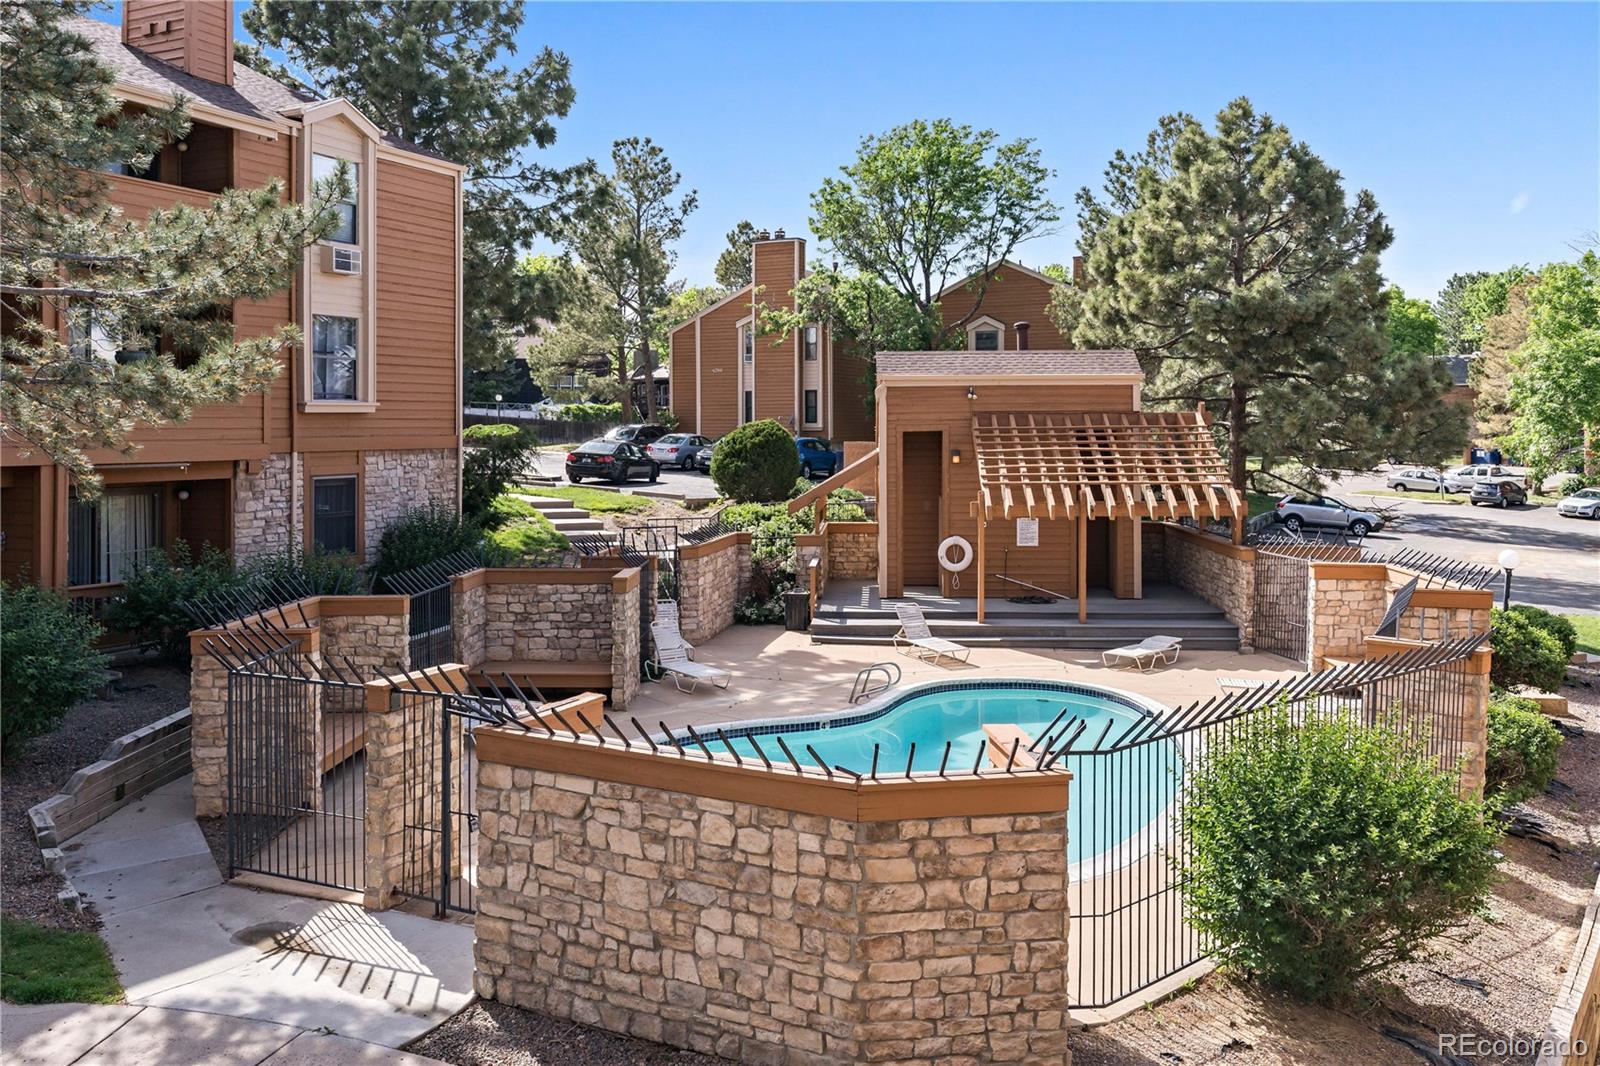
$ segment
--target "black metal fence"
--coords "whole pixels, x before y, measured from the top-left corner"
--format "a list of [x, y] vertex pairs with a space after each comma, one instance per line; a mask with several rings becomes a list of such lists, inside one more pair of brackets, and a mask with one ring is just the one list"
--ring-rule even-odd
[[453, 653], [453, 605], [451, 583], [454, 576], [483, 566], [482, 550], [471, 549], [455, 552], [419, 567], [379, 579], [387, 589], [410, 597], [408, 642], [409, 664], [414, 670], [449, 662]]

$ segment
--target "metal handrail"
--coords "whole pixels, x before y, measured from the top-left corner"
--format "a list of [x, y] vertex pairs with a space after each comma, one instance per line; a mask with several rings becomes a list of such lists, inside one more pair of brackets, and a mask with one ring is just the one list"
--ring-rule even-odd
[[[898, 664], [891, 661], [873, 663], [857, 672], [848, 703], [853, 705], [897, 685], [901, 679], [901, 670]], [[876, 688], [868, 688], [869, 680], [880, 670], [885, 678], [884, 683]]]

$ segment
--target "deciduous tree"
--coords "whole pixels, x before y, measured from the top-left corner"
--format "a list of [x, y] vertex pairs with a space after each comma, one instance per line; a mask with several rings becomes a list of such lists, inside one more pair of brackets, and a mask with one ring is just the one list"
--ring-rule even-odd
[[1088, 284], [1058, 288], [1054, 316], [1076, 346], [1128, 346], [1137, 350], [1151, 378], [1146, 399], [1156, 405], [1209, 405], [1224, 432], [1234, 486], [1246, 487], [1247, 455], [1292, 456], [1311, 470], [1363, 468], [1391, 455], [1421, 461], [1450, 454], [1464, 438], [1464, 416], [1443, 411], [1449, 375], [1436, 359], [1388, 353], [1378, 259], [1393, 237], [1370, 191], [1348, 199], [1340, 173], [1242, 97], [1219, 112], [1213, 132], [1187, 113], [1163, 117], [1139, 153], [1118, 152], [1107, 167], [1103, 195], [1084, 188], [1077, 198]]
[[1407, 298], [1400, 286], [1393, 286], [1388, 290], [1387, 315], [1386, 321], [1391, 353], [1410, 356], [1429, 356], [1441, 354], [1441, 335], [1440, 324], [1431, 305], [1425, 300]]
[[63, 22], [89, 8], [82, 3], [36, 2], [0, 6], [0, 36], [6, 111], [0, 130], [0, 300], [4, 310], [0, 394], [6, 432], [70, 470], [87, 494], [99, 488], [87, 451], [124, 447], [135, 424], [182, 421], [199, 405], [231, 402], [272, 385], [283, 349], [299, 340], [292, 326], [251, 339], [235, 339], [228, 309], [234, 300], [263, 298], [287, 286], [305, 248], [334, 224], [331, 201], [348, 188], [348, 173], [320, 186], [308, 205], [283, 205], [283, 183], [225, 192], [204, 209], [185, 206], [156, 210], [138, 224], [107, 202], [105, 171], [121, 164], [143, 171], [163, 145], [186, 134], [189, 124], [185, 101], [140, 113], [125, 110], [112, 92], [116, 75], [94, 58], [89, 42]]
[[1486, 438], [1498, 440], [1510, 433], [1512, 417], [1510, 392], [1513, 354], [1526, 342], [1528, 335], [1528, 311], [1530, 295], [1538, 280], [1536, 275], [1526, 275], [1508, 289], [1501, 313], [1491, 316], [1481, 324], [1481, 350], [1469, 368], [1469, 382], [1474, 391], [1474, 415], [1478, 429]]
[[553, 168], [534, 161], [528, 149], [548, 149], [556, 139], [555, 121], [567, 115], [575, 99], [567, 56], [547, 47], [530, 56], [517, 55], [516, 38], [529, 9], [516, 0], [477, 0], [471, 4], [435, 0], [387, 0], [358, 3], [310, 3], [297, 0], [258, 0], [243, 13], [244, 25], [259, 43], [282, 50], [321, 95], [346, 97], [381, 128], [466, 167], [463, 218], [464, 361], [485, 370], [506, 364], [513, 356], [516, 337], [530, 334], [559, 315], [561, 294], [541, 286], [542, 277], [515, 269], [522, 252], [539, 238], [555, 237], [594, 208], [593, 162]]
[[1542, 269], [1530, 296], [1528, 340], [1512, 355], [1511, 406], [1514, 413], [1509, 441], [1523, 459], [1542, 473], [1557, 469], [1581, 448], [1585, 475], [1600, 473], [1600, 294], [1600, 256], [1588, 251], [1578, 262], [1553, 264]]

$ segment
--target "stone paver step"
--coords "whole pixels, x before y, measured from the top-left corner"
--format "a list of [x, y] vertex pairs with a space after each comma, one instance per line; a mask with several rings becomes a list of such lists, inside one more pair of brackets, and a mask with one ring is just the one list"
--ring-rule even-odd
[[600, 520], [584, 517], [586, 518], [566, 518], [550, 519], [551, 524], [557, 531], [565, 533], [582, 532], [594, 532], [604, 530], [604, 525]]

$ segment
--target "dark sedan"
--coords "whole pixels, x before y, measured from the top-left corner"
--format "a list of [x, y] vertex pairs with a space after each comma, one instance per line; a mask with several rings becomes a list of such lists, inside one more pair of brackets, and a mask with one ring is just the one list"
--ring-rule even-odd
[[630, 480], [642, 478], [651, 483], [658, 482], [661, 465], [648, 457], [638, 446], [625, 442], [600, 439], [587, 442], [566, 456], [566, 474], [570, 482], [576, 484], [586, 478], [608, 481], [620, 485]]
[[1519, 482], [1511, 480], [1481, 481], [1473, 483], [1470, 492], [1469, 502], [1475, 506], [1481, 504], [1497, 505], [1503, 508], [1527, 503], [1528, 496], [1526, 488]]

